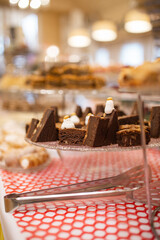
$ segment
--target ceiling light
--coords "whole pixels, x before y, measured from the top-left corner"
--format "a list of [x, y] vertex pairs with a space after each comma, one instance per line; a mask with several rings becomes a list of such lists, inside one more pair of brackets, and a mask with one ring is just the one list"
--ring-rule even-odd
[[19, 0], [9, 0], [10, 4], [17, 4]]
[[23, 9], [27, 8], [29, 5], [29, 0], [21, 0], [18, 2], [18, 6]]
[[97, 41], [104, 42], [112, 41], [116, 39], [117, 37], [117, 32], [116, 25], [113, 23], [109, 21], [98, 21], [94, 23], [92, 27], [92, 38]]
[[41, 0], [41, 5], [45, 5], [44, 6], [49, 4], [50, 2], [50, 0]]
[[128, 12], [125, 18], [125, 26], [124, 26], [126, 31], [132, 33], [143, 33], [148, 32], [152, 30], [152, 25], [151, 25], [149, 16], [146, 13], [138, 11], [139, 10], [130, 10], [132, 11]]
[[59, 48], [57, 46], [53, 45], [49, 47], [48, 46], [46, 53], [47, 51], [47, 56], [50, 58], [54, 58], [58, 56], [59, 52]]
[[38, 9], [41, 5], [41, 1], [39, 0], [31, 0], [30, 5], [30, 7], [34, 9]]
[[74, 30], [70, 33], [70, 34], [68, 38], [68, 42], [69, 46], [74, 47], [80, 48], [87, 47], [90, 45], [91, 41], [88, 31], [85, 29], [76, 29]]

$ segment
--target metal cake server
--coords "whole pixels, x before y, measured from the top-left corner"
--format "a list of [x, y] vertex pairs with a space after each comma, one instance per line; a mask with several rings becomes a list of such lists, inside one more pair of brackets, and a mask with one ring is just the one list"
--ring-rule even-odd
[[[68, 185], [52, 188], [47, 189], [21, 193], [15, 193], [9, 194], [4, 197], [5, 211], [9, 212], [16, 209], [18, 207], [25, 204], [30, 204], [42, 202], [53, 202], [69, 200], [76, 199], [82, 199], [95, 198], [111, 196], [126, 194], [126, 192], [130, 192], [140, 188], [144, 185], [144, 166], [140, 165], [129, 170], [123, 173], [113, 177], [106, 178], [74, 184]], [[122, 187], [125, 189], [119, 189], [107, 191], [99, 191], [106, 189], [114, 188], [116, 187]], [[151, 170], [148, 165], [149, 179], [151, 181]]]

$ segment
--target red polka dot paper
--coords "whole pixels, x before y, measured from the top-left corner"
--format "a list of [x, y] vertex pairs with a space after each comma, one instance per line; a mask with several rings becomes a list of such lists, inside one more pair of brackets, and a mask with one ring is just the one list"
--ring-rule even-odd
[[[100, 239], [113, 240], [126, 239], [135, 240], [154, 239], [148, 220], [148, 209], [146, 204], [140, 202], [127, 199], [121, 196], [114, 198], [92, 199], [87, 200], [52, 203], [39, 203], [38, 208], [33, 204], [28, 207], [23, 207], [19, 210], [13, 213], [13, 215], [18, 227], [27, 240], [52, 240], [56, 239], [83, 240], [102, 240]], [[129, 168], [142, 163], [141, 155], [140, 151], [129, 151], [131, 152], [99, 153], [73, 154], [65, 152], [63, 161], [54, 158], [50, 165], [43, 170], [27, 174], [23, 173], [13, 173], [1, 170], [1, 174], [6, 193], [21, 192], [42, 189], [91, 180], [102, 177], [108, 177], [116, 175]], [[148, 158], [152, 171], [152, 179], [154, 184], [160, 180], [160, 152], [157, 150], [148, 150]], [[160, 213], [157, 213], [154, 224], [157, 231], [160, 235]]]

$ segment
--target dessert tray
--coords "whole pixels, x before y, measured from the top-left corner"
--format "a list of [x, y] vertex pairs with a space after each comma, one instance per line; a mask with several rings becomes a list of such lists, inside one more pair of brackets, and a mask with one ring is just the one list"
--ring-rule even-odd
[[[138, 150], [142, 148], [141, 146], [123, 147], [121, 147], [116, 144], [106, 146], [98, 147], [81, 146], [69, 145], [65, 145], [59, 144], [59, 142], [58, 141], [50, 142], [34, 142], [27, 138], [24, 139], [29, 143], [37, 146], [42, 147], [49, 149], [52, 149], [66, 151], [81, 151], [85, 152], [90, 151], [123, 151]], [[146, 148], [160, 147], [160, 138], [156, 138], [158, 139], [151, 139], [150, 143], [147, 146], [146, 144]]]

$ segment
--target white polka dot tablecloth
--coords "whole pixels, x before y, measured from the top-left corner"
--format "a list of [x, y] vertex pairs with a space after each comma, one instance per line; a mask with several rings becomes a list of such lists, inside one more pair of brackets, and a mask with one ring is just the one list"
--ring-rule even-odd
[[[27, 207], [22, 207], [16, 211], [7, 215], [13, 218], [15, 224], [15, 235], [18, 230], [21, 237], [13, 238], [19, 240], [23, 239], [28, 240], [52, 240], [56, 239], [61, 240], [65, 239], [74, 240], [100, 240], [104, 239], [109, 240], [125, 240], [123, 239], [138, 240], [155, 239], [148, 221], [148, 208], [146, 204], [140, 202], [127, 199], [123, 196], [114, 198], [81, 200], [75, 201], [51, 203], [40, 203], [36, 207], [33, 203]], [[116, 175], [123, 171], [141, 163], [140, 150], [136, 151], [125, 152], [93, 153], [85, 153], [85, 155], [79, 153], [73, 154], [66, 152], [63, 161], [53, 158], [49, 166], [40, 171], [29, 173], [16, 173], [0, 170], [1, 180], [6, 194], [15, 192], [20, 193], [25, 191], [29, 191], [48, 188], [52, 188], [57, 186], [76, 183], [103, 177]], [[152, 182], [160, 181], [160, 151], [155, 149], [148, 150], [148, 157], [149, 163], [152, 169]], [[155, 218], [154, 225], [159, 235], [160, 233], [160, 212]], [[11, 231], [9, 224], [7, 231]], [[2, 228], [7, 223], [2, 223]], [[12, 227], [12, 234], [14, 234]]]

